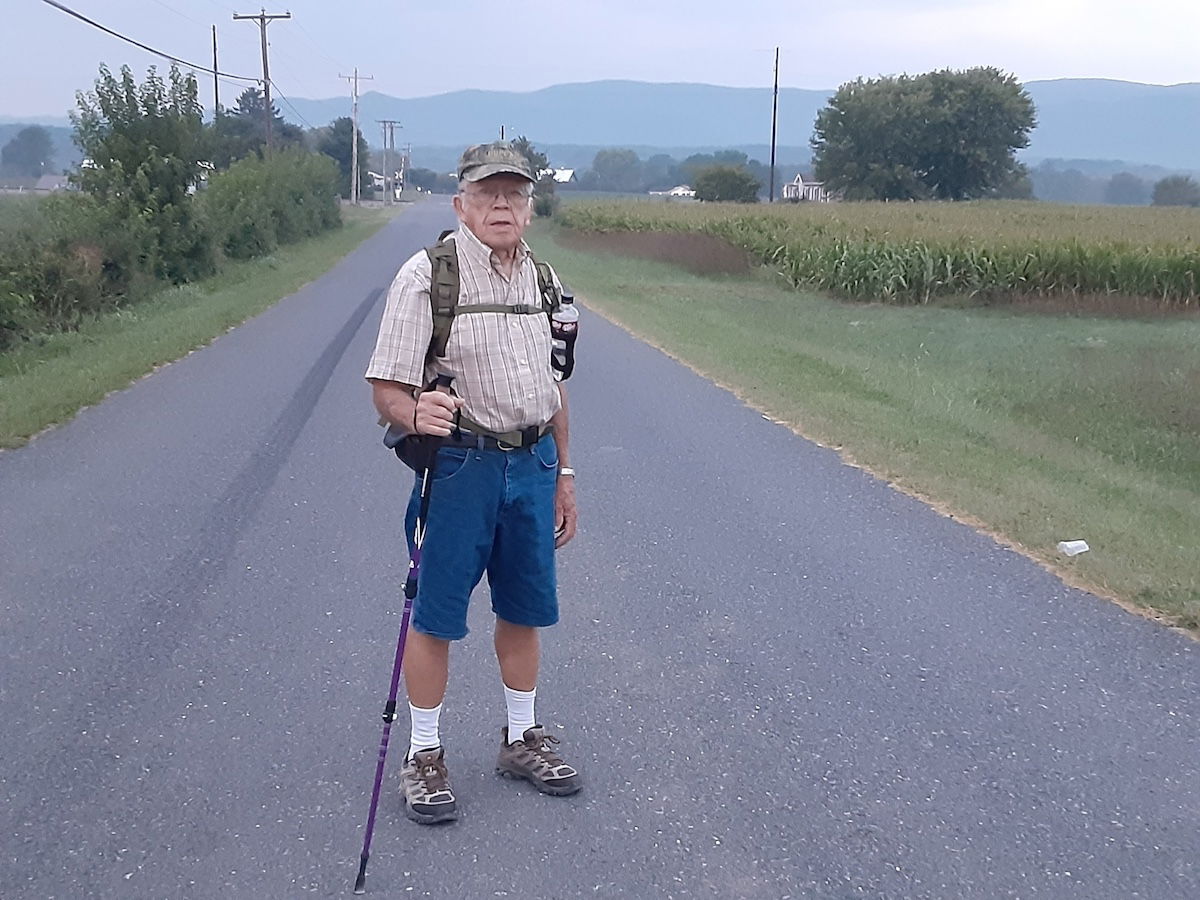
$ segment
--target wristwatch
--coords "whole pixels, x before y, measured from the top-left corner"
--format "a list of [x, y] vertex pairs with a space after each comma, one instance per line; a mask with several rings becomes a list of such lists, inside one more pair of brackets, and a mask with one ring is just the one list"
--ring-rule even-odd
[[575, 478], [576, 473], [574, 468], [567, 466], [563, 466], [558, 468], [558, 474], [560, 477], [565, 476]]

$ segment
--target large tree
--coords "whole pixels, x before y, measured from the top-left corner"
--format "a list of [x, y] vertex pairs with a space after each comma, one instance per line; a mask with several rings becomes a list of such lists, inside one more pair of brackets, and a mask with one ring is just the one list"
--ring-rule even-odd
[[641, 161], [637, 153], [630, 149], [602, 149], [596, 153], [591, 170], [596, 190], [618, 192], [640, 192], [642, 188], [643, 178]]
[[1142, 179], [1128, 172], [1122, 172], [1113, 175], [1105, 188], [1104, 199], [1106, 203], [1118, 205], [1146, 205], [1150, 199], [1150, 186]]
[[812, 143], [816, 176], [848, 199], [964, 199], [986, 196], [1013, 180], [1016, 170], [1015, 151], [1027, 146], [1036, 121], [1033, 102], [1014, 77], [991, 67], [961, 71], [943, 70], [916, 76], [901, 76], [857, 81], [842, 85], [817, 118]]
[[713, 165], [696, 173], [692, 186], [696, 193], [697, 199], [705, 201], [755, 203], [762, 184], [742, 167], [730, 165]]
[[40, 126], [34, 125], [21, 129], [0, 151], [0, 167], [16, 175], [29, 176], [39, 176], [48, 172], [52, 164], [54, 155], [52, 140], [48, 131]]
[[1188, 176], [1176, 175], [1166, 177], [1154, 184], [1152, 204], [1156, 206], [1200, 206], [1200, 184]]
[[[332, 158], [338, 166], [340, 191], [341, 195], [346, 198], [351, 198], [353, 154], [352, 134], [354, 130], [352, 117], [339, 117], [328, 128], [320, 129], [315, 138], [315, 150]], [[357, 135], [359, 170], [359, 189], [361, 197], [371, 193], [371, 178], [369, 172], [370, 153], [368, 145], [360, 130]]]
[[207, 273], [212, 268], [211, 243], [192, 210], [190, 195], [200, 177], [203, 147], [201, 111], [195, 77], [173, 66], [166, 81], [151, 67], [143, 84], [136, 83], [128, 66], [121, 68], [119, 78], [103, 65], [93, 91], [77, 93], [78, 112], [72, 114], [76, 141], [85, 158], [77, 179], [81, 189], [95, 197], [140, 240], [143, 265], [160, 278], [183, 282]]
[[[218, 169], [226, 169], [232, 162], [255, 154], [261, 156], [265, 153], [268, 114], [264, 95], [257, 87], [249, 87], [240, 94], [234, 108], [219, 114], [210, 126], [208, 152], [211, 160]], [[304, 130], [285, 121], [273, 102], [270, 113], [273, 148], [280, 149], [304, 144]]]
[[667, 154], [658, 153], [652, 156], [643, 163], [643, 186], [648, 190], [667, 190], [680, 184], [685, 180], [679, 166], [674, 158]]

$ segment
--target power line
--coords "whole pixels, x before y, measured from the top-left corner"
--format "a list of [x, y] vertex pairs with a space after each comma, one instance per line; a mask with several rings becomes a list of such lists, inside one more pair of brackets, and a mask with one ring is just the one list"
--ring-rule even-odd
[[319, 55], [323, 57], [326, 61], [332, 62], [340, 68], [346, 68], [343, 64], [324, 53], [323, 53], [319, 44], [304, 27], [298, 20], [295, 24], [307, 41], [312, 45]]
[[152, 0], [157, 4], [177, 15], [193, 23], [203, 27], [207, 27], [206, 23], [201, 22], [197, 20], [164, 2], [164, 0]]
[[259, 82], [261, 79], [220, 72], [212, 68], [194, 63], [158, 50], [107, 27], [91, 19], [55, 0], [41, 0], [45, 3], [89, 25], [152, 54], [187, 67], [210, 74], [240, 81], [253, 82]]
[[271, 84], [279, 98], [283, 100], [284, 102], [292, 111], [310, 130], [314, 128], [305, 118], [279, 89], [275, 83], [271, 80]]

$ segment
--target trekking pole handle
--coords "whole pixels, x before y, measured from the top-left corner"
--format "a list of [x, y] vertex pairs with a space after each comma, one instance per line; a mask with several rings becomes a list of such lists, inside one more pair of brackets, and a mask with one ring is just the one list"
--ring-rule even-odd
[[[430, 386], [430, 389], [441, 392], [445, 394], [454, 396], [453, 387], [454, 376], [444, 373], [438, 373]], [[460, 424], [461, 410], [455, 414], [455, 423], [454, 434], [456, 438], [461, 435]]]

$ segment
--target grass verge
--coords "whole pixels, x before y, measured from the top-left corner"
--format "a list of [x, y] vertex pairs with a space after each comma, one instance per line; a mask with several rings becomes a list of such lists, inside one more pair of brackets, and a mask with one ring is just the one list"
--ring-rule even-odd
[[229, 264], [221, 273], [203, 282], [166, 290], [150, 299], [85, 322], [78, 331], [38, 336], [0, 354], [0, 448], [18, 447], [47, 426], [67, 420], [83, 407], [96, 403], [108, 393], [121, 388], [160, 365], [171, 362], [262, 311], [320, 275], [386, 223], [393, 214], [390, 210], [343, 210], [344, 226], [321, 236], [281, 248], [266, 258]]
[[[728, 387], [756, 407], [907, 491], [996, 535], [1074, 583], [1190, 630], [1200, 627], [1200, 566], [1196, 565], [1200, 510], [1200, 319], [1139, 320], [1017, 313], [1010, 310], [896, 306], [842, 302], [793, 290], [768, 274], [704, 277], [666, 263], [580, 251], [555, 226], [539, 224], [534, 240], [586, 304]], [[1087, 539], [1092, 551], [1066, 561], [1055, 551], [1058, 540]]]

